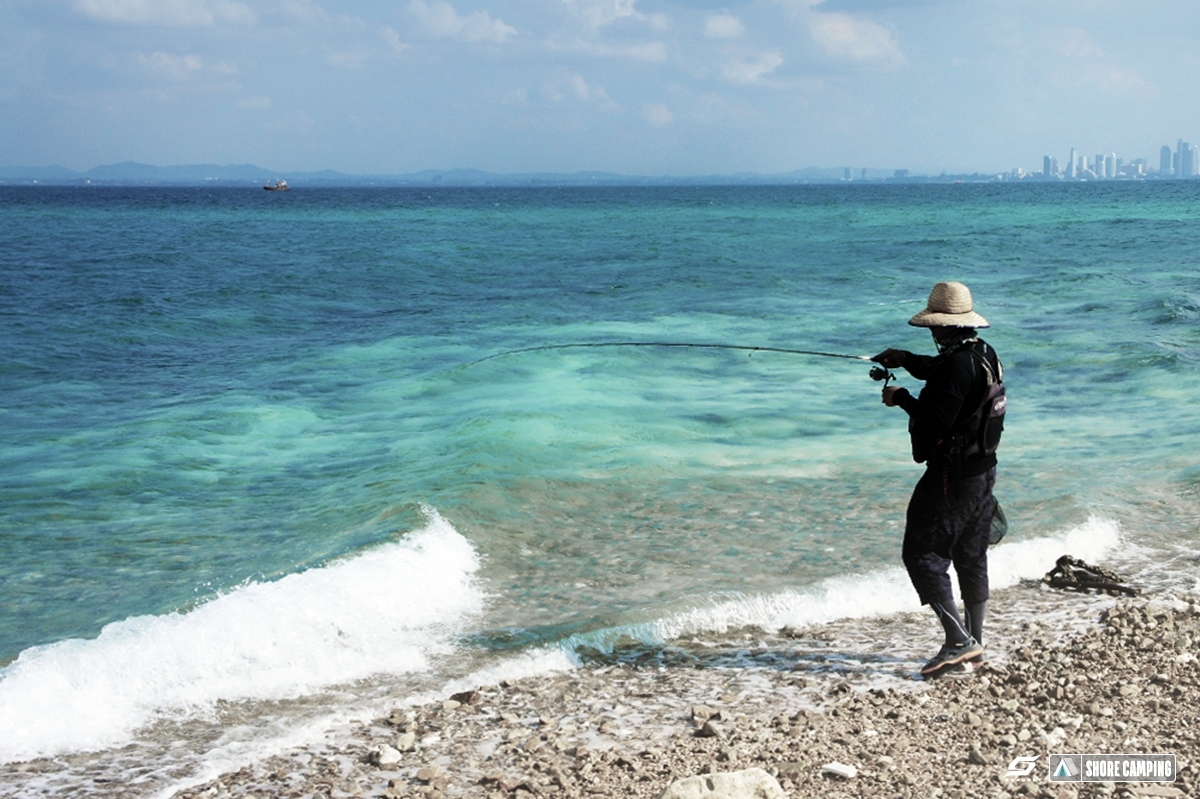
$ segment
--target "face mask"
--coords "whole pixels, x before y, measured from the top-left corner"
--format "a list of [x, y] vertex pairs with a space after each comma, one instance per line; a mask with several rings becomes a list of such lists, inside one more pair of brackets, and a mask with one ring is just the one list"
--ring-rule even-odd
[[963, 329], [961, 335], [942, 339], [935, 338], [935, 344], [939, 353], [943, 355], [950, 354], [965, 344], [971, 343], [979, 340], [976, 333], [973, 329]]

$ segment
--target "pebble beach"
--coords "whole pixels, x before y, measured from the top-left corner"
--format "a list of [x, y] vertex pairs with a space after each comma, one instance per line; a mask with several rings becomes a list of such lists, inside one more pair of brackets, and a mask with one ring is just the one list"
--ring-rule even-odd
[[[1200, 704], [1200, 672], [1194, 652], [1200, 637], [1200, 608], [1195, 594], [1119, 598], [1024, 587], [996, 594], [987, 660], [928, 681], [915, 676], [920, 662], [891, 656], [863, 635], [861, 624], [846, 622], [809, 630], [745, 631], [716, 642], [676, 642], [657, 651], [599, 653], [575, 670], [458, 691], [428, 703], [394, 708], [385, 716], [353, 722], [310, 744], [272, 756], [174, 794], [174, 799], [401, 797], [660, 797], [671, 785], [689, 777], [758, 770], [789, 797], [1183, 797], [1196, 795], [1200, 747], [1195, 710]], [[1163, 753], [1176, 755], [1177, 775], [1173, 782], [1049, 782], [1047, 768], [1049, 753]], [[887, 625], [896, 640], [923, 640], [932, 636], [931, 618], [913, 612], [869, 623]], [[1037, 757], [1029, 776], [1009, 776], [1010, 764], [1018, 757]], [[1055, 622], [1048, 627], [1029, 612], [1039, 606]], [[1022, 612], [1003, 613], [1005, 601], [1021, 600]]]

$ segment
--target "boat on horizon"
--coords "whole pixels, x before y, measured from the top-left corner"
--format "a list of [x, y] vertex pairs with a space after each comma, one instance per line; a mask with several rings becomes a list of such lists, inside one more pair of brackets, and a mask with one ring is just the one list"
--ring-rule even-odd
[[275, 180], [277, 181], [267, 183], [263, 186], [264, 190], [271, 191], [285, 191], [290, 190], [286, 180]]

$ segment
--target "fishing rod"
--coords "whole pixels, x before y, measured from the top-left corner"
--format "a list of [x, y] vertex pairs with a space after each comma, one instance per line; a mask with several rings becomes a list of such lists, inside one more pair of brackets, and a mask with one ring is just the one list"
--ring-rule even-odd
[[[575, 348], [657, 347], [662, 348], [682, 348], [735, 350], [753, 352], [771, 352], [862, 361], [871, 361], [870, 356], [827, 352], [823, 351], [764, 346], [737, 345], [714, 343], [674, 342], [654, 341], [610, 341], [606, 342], [585, 342], [543, 345], [513, 349], [487, 356], [472, 362], [468, 366], [499, 358], [522, 353]], [[872, 379], [884, 381], [884, 388], [895, 376], [887, 369], [881, 366], [874, 366], [869, 374]]]

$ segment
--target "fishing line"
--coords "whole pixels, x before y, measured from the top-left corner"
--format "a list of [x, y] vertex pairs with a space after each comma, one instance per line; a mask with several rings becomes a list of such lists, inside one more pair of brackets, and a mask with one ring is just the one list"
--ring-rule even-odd
[[656, 347], [667, 348], [721, 349], [755, 352], [771, 352], [865, 361], [871, 361], [870, 356], [835, 353], [820, 351], [764, 346], [757, 346], [704, 343], [646, 341], [613, 341], [611, 342], [589, 342], [543, 345], [514, 349], [490, 355], [467, 364], [469, 366], [491, 360], [516, 354], [543, 351], [574, 348]]

